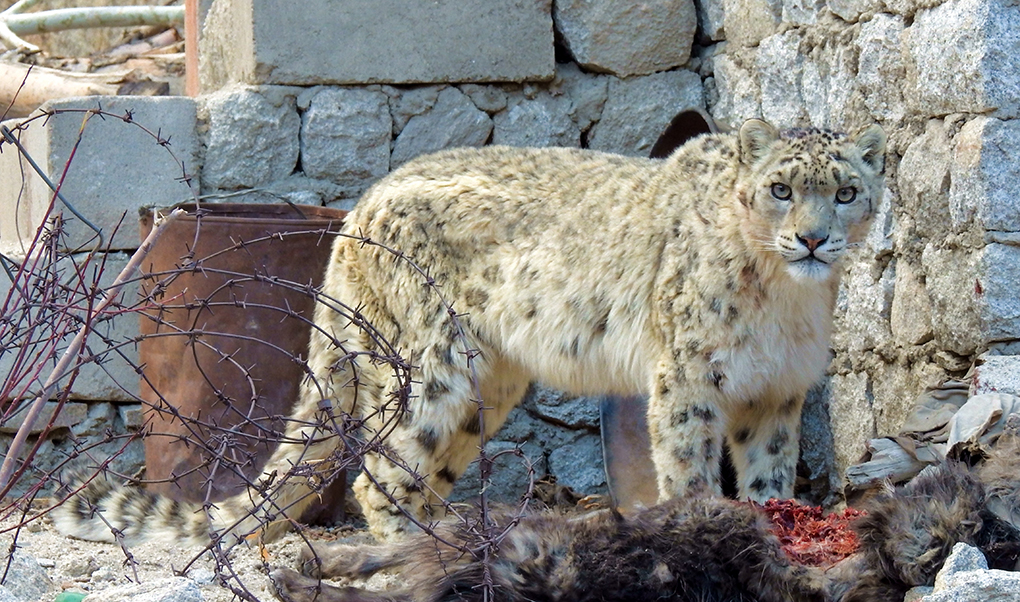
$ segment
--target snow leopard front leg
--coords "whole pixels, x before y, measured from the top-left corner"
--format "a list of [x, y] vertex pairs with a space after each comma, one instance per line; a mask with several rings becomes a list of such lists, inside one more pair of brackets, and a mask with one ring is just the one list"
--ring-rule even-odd
[[727, 439], [730, 449], [730, 453], [738, 478], [738, 500], [752, 499], [761, 503], [771, 498], [788, 499], [793, 497], [799, 449], [801, 414], [804, 398], [802, 394], [785, 399], [751, 401], [735, 408], [727, 418]]
[[692, 374], [680, 361], [662, 361], [656, 370], [651, 389], [647, 414], [653, 461], [656, 469], [660, 502], [688, 495], [721, 495], [720, 468], [724, 423], [720, 408], [721, 394], [711, 381], [710, 376]]

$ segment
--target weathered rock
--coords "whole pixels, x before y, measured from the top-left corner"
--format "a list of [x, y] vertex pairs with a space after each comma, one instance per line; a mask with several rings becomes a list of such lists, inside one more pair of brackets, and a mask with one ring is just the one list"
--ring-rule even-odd
[[695, 0], [695, 4], [697, 12], [698, 30], [699, 37], [703, 40], [719, 41], [725, 39], [726, 35], [724, 29], [724, 2], [717, 0]]
[[550, 92], [563, 94], [571, 103], [569, 114], [582, 132], [588, 130], [592, 124], [600, 119], [608, 96], [608, 76], [584, 73], [573, 63], [557, 65], [557, 78], [550, 87]]
[[912, 217], [917, 235], [923, 238], [944, 238], [947, 234], [949, 208], [950, 170], [953, 159], [953, 150], [950, 129], [945, 120], [933, 119], [925, 123], [925, 131], [908, 146], [899, 164], [896, 182], [898, 186], [901, 205], [906, 213]]
[[844, 474], [847, 467], [857, 463], [864, 452], [867, 441], [875, 436], [876, 432], [874, 413], [872, 406], [872, 398], [868, 381], [868, 375], [864, 373], [851, 373], [844, 375], [833, 375], [830, 380], [829, 414], [830, 412], [834, 452], [837, 474]]
[[183, 577], [172, 578], [147, 582], [139, 584], [130, 584], [112, 587], [90, 594], [84, 598], [83, 602], [204, 602], [204, 598], [197, 584], [190, 579]]
[[302, 116], [301, 137], [301, 167], [307, 176], [337, 182], [353, 190], [362, 190], [389, 171], [390, 153], [390, 139], [392, 127], [388, 99], [384, 93], [360, 88], [323, 88], [310, 99], [308, 108]]
[[265, 87], [261, 88], [234, 88], [206, 96], [200, 102], [208, 129], [205, 137], [206, 153], [202, 171], [203, 188], [233, 190], [261, 186], [290, 175], [298, 165], [301, 120], [298, 114], [294, 95], [280, 88]]
[[[53, 424], [53, 429], [68, 428], [85, 420], [88, 413], [88, 405], [83, 403], [65, 403]], [[22, 409], [0, 425], [0, 433], [11, 434], [16, 433], [22, 426], [27, 413], [30, 402], [26, 400]], [[37, 434], [48, 425], [57, 407], [57, 402], [47, 402], [31, 428], [30, 434]]]
[[904, 75], [901, 47], [901, 38], [904, 28], [903, 17], [880, 13], [861, 25], [860, 32], [855, 42], [859, 52], [856, 82], [864, 97], [864, 102], [875, 119], [885, 122], [896, 122], [901, 121], [906, 111], [902, 95], [901, 87], [891, 83], [903, 81]]
[[782, 11], [782, 2], [778, 0], [722, 0], [724, 16], [724, 25], [727, 41], [738, 46], [755, 46], [764, 39], [775, 33], [781, 21]]
[[926, 287], [932, 307], [932, 325], [936, 341], [940, 348], [949, 350], [959, 355], [971, 355], [984, 343], [981, 315], [978, 296], [974, 286], [983, 267], [980, 255], [957, 250], [942, 250], [929, 243], [922, 253], [922, 266], [924, 270]]
[[987, 570], [987, 563], [984, 556], [979, 549], [958, 542], [937, 575], [932, 593], [922, 598], [923, 602], [968, 602], [977, 600], [992, 602], [1005, 602], [1020, 599], [1020, 573], [998, 570]]
[[857, 262], [852, 265], [842, 287], [838, 313], [839, 317], [839, 327], [833, 338], [833, 347], [840, 351], [846, 351], [852, 356], [857, 356], [886, 342], [891, 336], [889, 322], [895, 279], [896, 262], [891, 262], [877, 278], [872, 272], [874, 267], [871, 262]]
[[570, 396], [543, 386], [536, 386], [533, 392], [525, 402], [524, 406], [539, 417], [547, 421], [560, 424], [572, 429], [587, 429], [594, 431], [599, 428], [600, 418], [599, 402], [590, 398]]
[[696, 10], [691, 0], [652, 0], [640, 3], [616, 2], [609, 0], [556, 0], [553, 13], [556, 26], [577, 63], [590, 70], [612, 73], [619, 76], [646, 75], [680, 66], [688, 60], [697, 24]]
[[[497, 86], [469, 84], [465, 84], [460, 86], [461, 91], [468, 96], [477, 108], [491, 115], [503, 110], [507, 107], [507, 96], [505, 92]], [[559, 73], [559, 65], [556, 72]], [[436, 96], [438, 99], [438, 91]], [[419, 111], [417, 114], [424, 111]]]
[[798, 25], [815, 25], [818, 21], [819, 15], [826, 5], [825, 0], [783, 0], [781, 16], [783, 23], [788, 23]]
[[1010, 232], [1020, 232], [1020, 121], [977, 117], [964, 125], [956, 137], [950, 172], [949, 211], [954, 229], [962, 230], [972, 223], [981, 229]]
[[130, 430], [136, 430], [141, 428], [144, 424], [144, 416], [142, 404], [117, 404], [117, 408], [118, 414], [125, 427]]
[[935, 7], [918, 11], [911, 26], [905, 31], [904, 44], [906, 52], [907, 100], [910, 107], [918, 113], [936, 116], [959, 112], [985, 114], [999, 118], [1017, 117], [1020, 113], [1020, 40], [1016, 33], [1020, 28], [1020, 14], [1011, 0], [949, 0]]
[[[390, 98], [390, 109], [392, 120], [393, 134], [398, 135], [412, 117], [424, 113], [432, 108], [438, 99], [440, 91], [445, 87], [441, 86], [421, 86], [398, 89], [386, 85], [383, 90]], [[492, 87], [474, 86], [478, 88], [490, 88]]]
[[474, 105], [468, 97], [455, 87], [447, 87], [441, 91], [435, 104], [429, 111], [411, 118], [395, 141], [391, 158], [391, 169], [416, 156], [450, 147], [471, 146], [482, 146], [488, 139], [493, 127], [491, 119]]
[[834, 454], [834, 439], [829, 404], [831, 393], [827, 379], [808, 391], [801, 418], [800, 454], [808, 470], [807, 479], [811, 482], [809, 495], [805, 496], [812, 504], [830, 506], [828, 498], [840, 489], [840, 475], [836, 469], [836, 460]]
[[711, 107], [713, 116], [719, 124], [735, 131], [745, 120], [761, 115], [760, 88], [752, 70], [753, 60], [746, 66], [741, 58], [730, 53], [717, 55], [714, 59], [714, 78], [717, 95], [715, 106]]
[[647, 156], [656, 141], [676, 114], [691, 108], [704, 108], [704, 97], [700, 78], [694, 72], [679, 70], [623, 80], [612, 78], [609, 83], [608, 98], [600, 121], [592, 129], [588, 145], [594, 149], [636, 156]]
[[533, 100], [524, 100], [509, 110], [498, 114], [493, 119], [493, 143], [503, 145], [537, 147], [555, 146], [576, 147], [580, 145], [580, 129], [568, 115], [570, 104], [566, 98], [556, 99], [546, 92], [542, 92]]
[[898, 343], [904, 346], [924, 344], [934, 336], [931, 324], [932, 307], [925, 287], [916, 268], [902, 258], [897, 261], [895, 282], [891, 307], [890, 322], [892, 333]]
[[806, 58], [800, 51], [801, 35], [796, 29], [765, 38], [760, 43], [757, 56], [757, 67], [761, 91], [761, 113], [765, 120], [783, 127], [806, 124], [807, 114], [801, 92], [801, 79]]
[[559, 446], [550, 453], [549, 458], [550, 472], [556, 476], [558, 484], [568, 486], [581, 493], [597, 493], [605, 491], [606, 484], [600, 436], [590, 433], [579, 433], [575, 439]]
[[[528, 490], [530, 477], [528, 469], [529, 462], [534, 465], [535, 471], [533, 478], [538, 479], [543, 475], [545, 468], [542, 462], [545, 451], [541, 446], [534, 442], [517, 443], [503, 440], [492, 440], [485, 445], [486, 452], [490, 458], [496, 457], [490, 482], [486, 490], [487, 497], [493, 501], [506, 504], [513, 504], [519, 501]], [[480, 489], [480, 477], [477, 463], [471, 463], [462, 477], [458, 480], [450, 497], [450, 501], [467, 502], [477, 500]], [[519, 446], [524, 458], [513, 453]]]
[[882, 6], [881, 0], [827, 0], [827, 8], [842, 19], [849, 22], [857, 22], [858, 18], [864, 13], [872, 12], [878, 9]]
[[6, 593], [19, 602], [35, 602], [49, 598], [55, 588], [46, 571], [31, 555], [19, 551], [14, 553], [2, 589]]
[[971, 394], [976, 395], [988, 393], [1003, 393], [1015, 395], [1020, 395], [1020, 356], [1010, 355], [987, 355], [982, 357], [982, 362], [975, 369], [975, 374], [971, 389]]

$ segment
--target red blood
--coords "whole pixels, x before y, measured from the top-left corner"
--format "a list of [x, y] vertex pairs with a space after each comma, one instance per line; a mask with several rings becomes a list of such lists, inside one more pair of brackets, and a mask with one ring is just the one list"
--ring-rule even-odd
[[851, 521], [863, 515], [863, 512], [848, 508], [841, 513], [834, 513], [824, 516], [820, 507], [804, 506], [793, 500], [781, 500], [771, 499], [763, 505], [753, 504], [768, 516], [773, 525], [771, 530], [779, 539], [783, 550], [793, 561], [806, 565], [826, 567], [847, 557], [856, 551], [859, 545], [856, 535], [850, 527]]

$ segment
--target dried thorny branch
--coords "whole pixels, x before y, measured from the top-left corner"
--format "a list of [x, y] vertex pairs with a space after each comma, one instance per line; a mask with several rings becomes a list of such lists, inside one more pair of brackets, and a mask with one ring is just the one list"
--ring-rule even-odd
[[[0, 256], [12, 289], [0, 309], [0, 358], [10, 370], [0, 387], [0, 423], [12, 420], [31, 407], [18, 440], [9, 451], [0, 475], [3, 492], [25, 491], [0, 511], [17, 526], [9, 528], [16, 540], [19, 526], [39, 517], [40, 509], [30, 510], [36, 497], [65, 484], [61, 475], [65, 467], [89, 468], [90, 475], [136, 481], [135, 476], [118, 472], [116, 456], [144, 432], [151, 440], [162, 437], [177, 448], [196, 450], [200, 461], [162, 477], [142, 480], [152, 485], [198, 480], [199, 501], [209, 514], [218, 500], [215, 484], [230, 479], [251, 496], [251, 512], [264, 526], [280, 520], [295, 524], [297, 518], [271, 494], [294, 478], [308, 484], [312, 496], [322, 495], [332, 484], [344, 481], [347, 470], [364, 468], [365, 454], [376, 454], [408, 472], [469, 535], [463, 543], [443, 540], [431, 524], [405, 512], [405, 516], [439, 543], [481, 560], [486, 570], [482, 584], [485, 599], [492, 599], [492, 581], [486, 569], [508, 532], [524, 514], [533, 491], [530, 484], [508, 523], [499, 524], [492, 518], [488, 493], [494, 460], [507, 453], [519, 456], [533, 478], [533, 470], [520, 449], [490, 455], [485, 451], [486, 411], [475, 363], [479, 350], [473, 346], [462, 319], [426, 268], [401, 251], [361, 236], [352, 236], [363, 245], [380, 247], [398, 258], [444, 306], [472, 377], [472, 395], [478, 409], [480, 487], [476, 514], [463, 513], [428, 488], [424, 478], [387, 447], [386, 438], [406, 410], [416, 368], [361, 312], [312, 285], [266, 269], [256, 258], [295, 238], [326, 246], [339, 234], [337, 223], [243, 239], [236, 237], [213, 248], [207, 246], [209, 213], [194, 193], [195, 235], [170, 268], [154, 269], [149, 261], [142, 265], [143, 275], [131, 275], [146, 253], [145, 244], [111, 286], [100, 286], [110, 252], [98, 245], [85, 255], [67, 249], [59, 206], [73, 209], [74, 199], [58, 199], [62, 178], [55, 185], [47, 218], [19, 261]], [[98, 442], [72, 437], [67, 454], [47, 470], [32, 463], [32, 457], [55, 426], [60, 411], [71, 398], [75, 379], [82, 368], [94, 365], [105, 371], [113, 360], [128, 365], [152, 395], [133, 394], [133, 383], [121, 382], [124, 396], [144, 405], [147, 419], [141, 432], [122, 436], [111, 432]], [[387, 365], [392, 372], [392, 386], [386, 399], [366, 415], [353, 416], [330, 404], [327, 389], [307, 363], [306, 349], [287, 349], [269, 337], [225, 330], [219, 321], [227, 312], [259, 312], [260, 320], [316, 331], [342, 352], [335, 368], [350, 371], [348, 386], [358, 393], [359, 364]], [[289, 417], [264, 396], [266, 366], [249, 362], [237, 349], [256, 346], [278, 361], [295, 366], [324, 399], [313, 419], [302, 425], [312, 435], [301, 441], [285, 438]], [[194, 415], [182, 412], [152, 367], [133, 359], [137, 345], [181, 340], [215, 402]], [[336, 333], [324, 331], [312, 321], [310, 312], [296, 309], [290, 302], [265, 302], [249, 294], [257, 286], [271, 287], [323, 305], [365, 333], [372, 340], [371, 351], [350, 351]], [[302, 456], [284, 473], [261, 478], [258, 455], [278, 444], [311, 446], [329, 439], [335, 452], [323, 460]], [[82, 116], [81, 141], [92, 118], [110, 119], [141, 130], [173, 157], [168, 138], [137, 123], [131, 111], [116, 115], [98, 108], [44, 112], [11, 128], [11, 137], [66, 112]], [[207, 548], [216, 562], [217, 580], [241, 599], [256, 600], [231, 565], [231, 547], [252, 533], [237, 533], [238, 539], [222, 539], [214, 533]], [[175, 291], [176, 281], [191, 278], [218, 283], [200, 296]], [[143, 335], [125, 337], [110, 330], [112, 324], [138, 319], [149, 325]], [[55, 410], [38, 435], [31, 427], [45, 402], [56, 400]], [[252, 259], [245, 269], [225, 268], [217, 260], [236, 253]], [[186, 166], [174, 157], [180, 171], [174, 177], [190, 188], [192, 181]], [[109, 525], [129, 561], [134, 557], [122, 536]], [[33, 438], [33, 449], [19, 461], [18, 447]], [[177, 425], [178, 431], [160, 433], [156, 425]], [[204, 549], [178, 569], [186, 573]], [[122, 292], [127, 285], [141, 290], [133, 297]], [[229, 386], [213, 369], [231, 374]], [[7, 150], [25, 150], [9, 141]], [[398, 509], [401, 503], [384, 490]]]

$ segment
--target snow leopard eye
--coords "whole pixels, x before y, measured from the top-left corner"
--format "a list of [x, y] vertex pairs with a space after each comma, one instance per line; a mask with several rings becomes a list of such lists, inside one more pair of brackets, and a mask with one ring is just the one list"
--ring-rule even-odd
[[855, 188], [851, 186], [839, 188], [836, 194], [836, 202], [843, 204], [847, 204], [855, 200], [857, 192]]
[[788, 185], [781, 183], [774, 183], [771, 187], [771, 193], [773, 197], [779, 200], [789, 200], [792, 196], [792, 189]]

